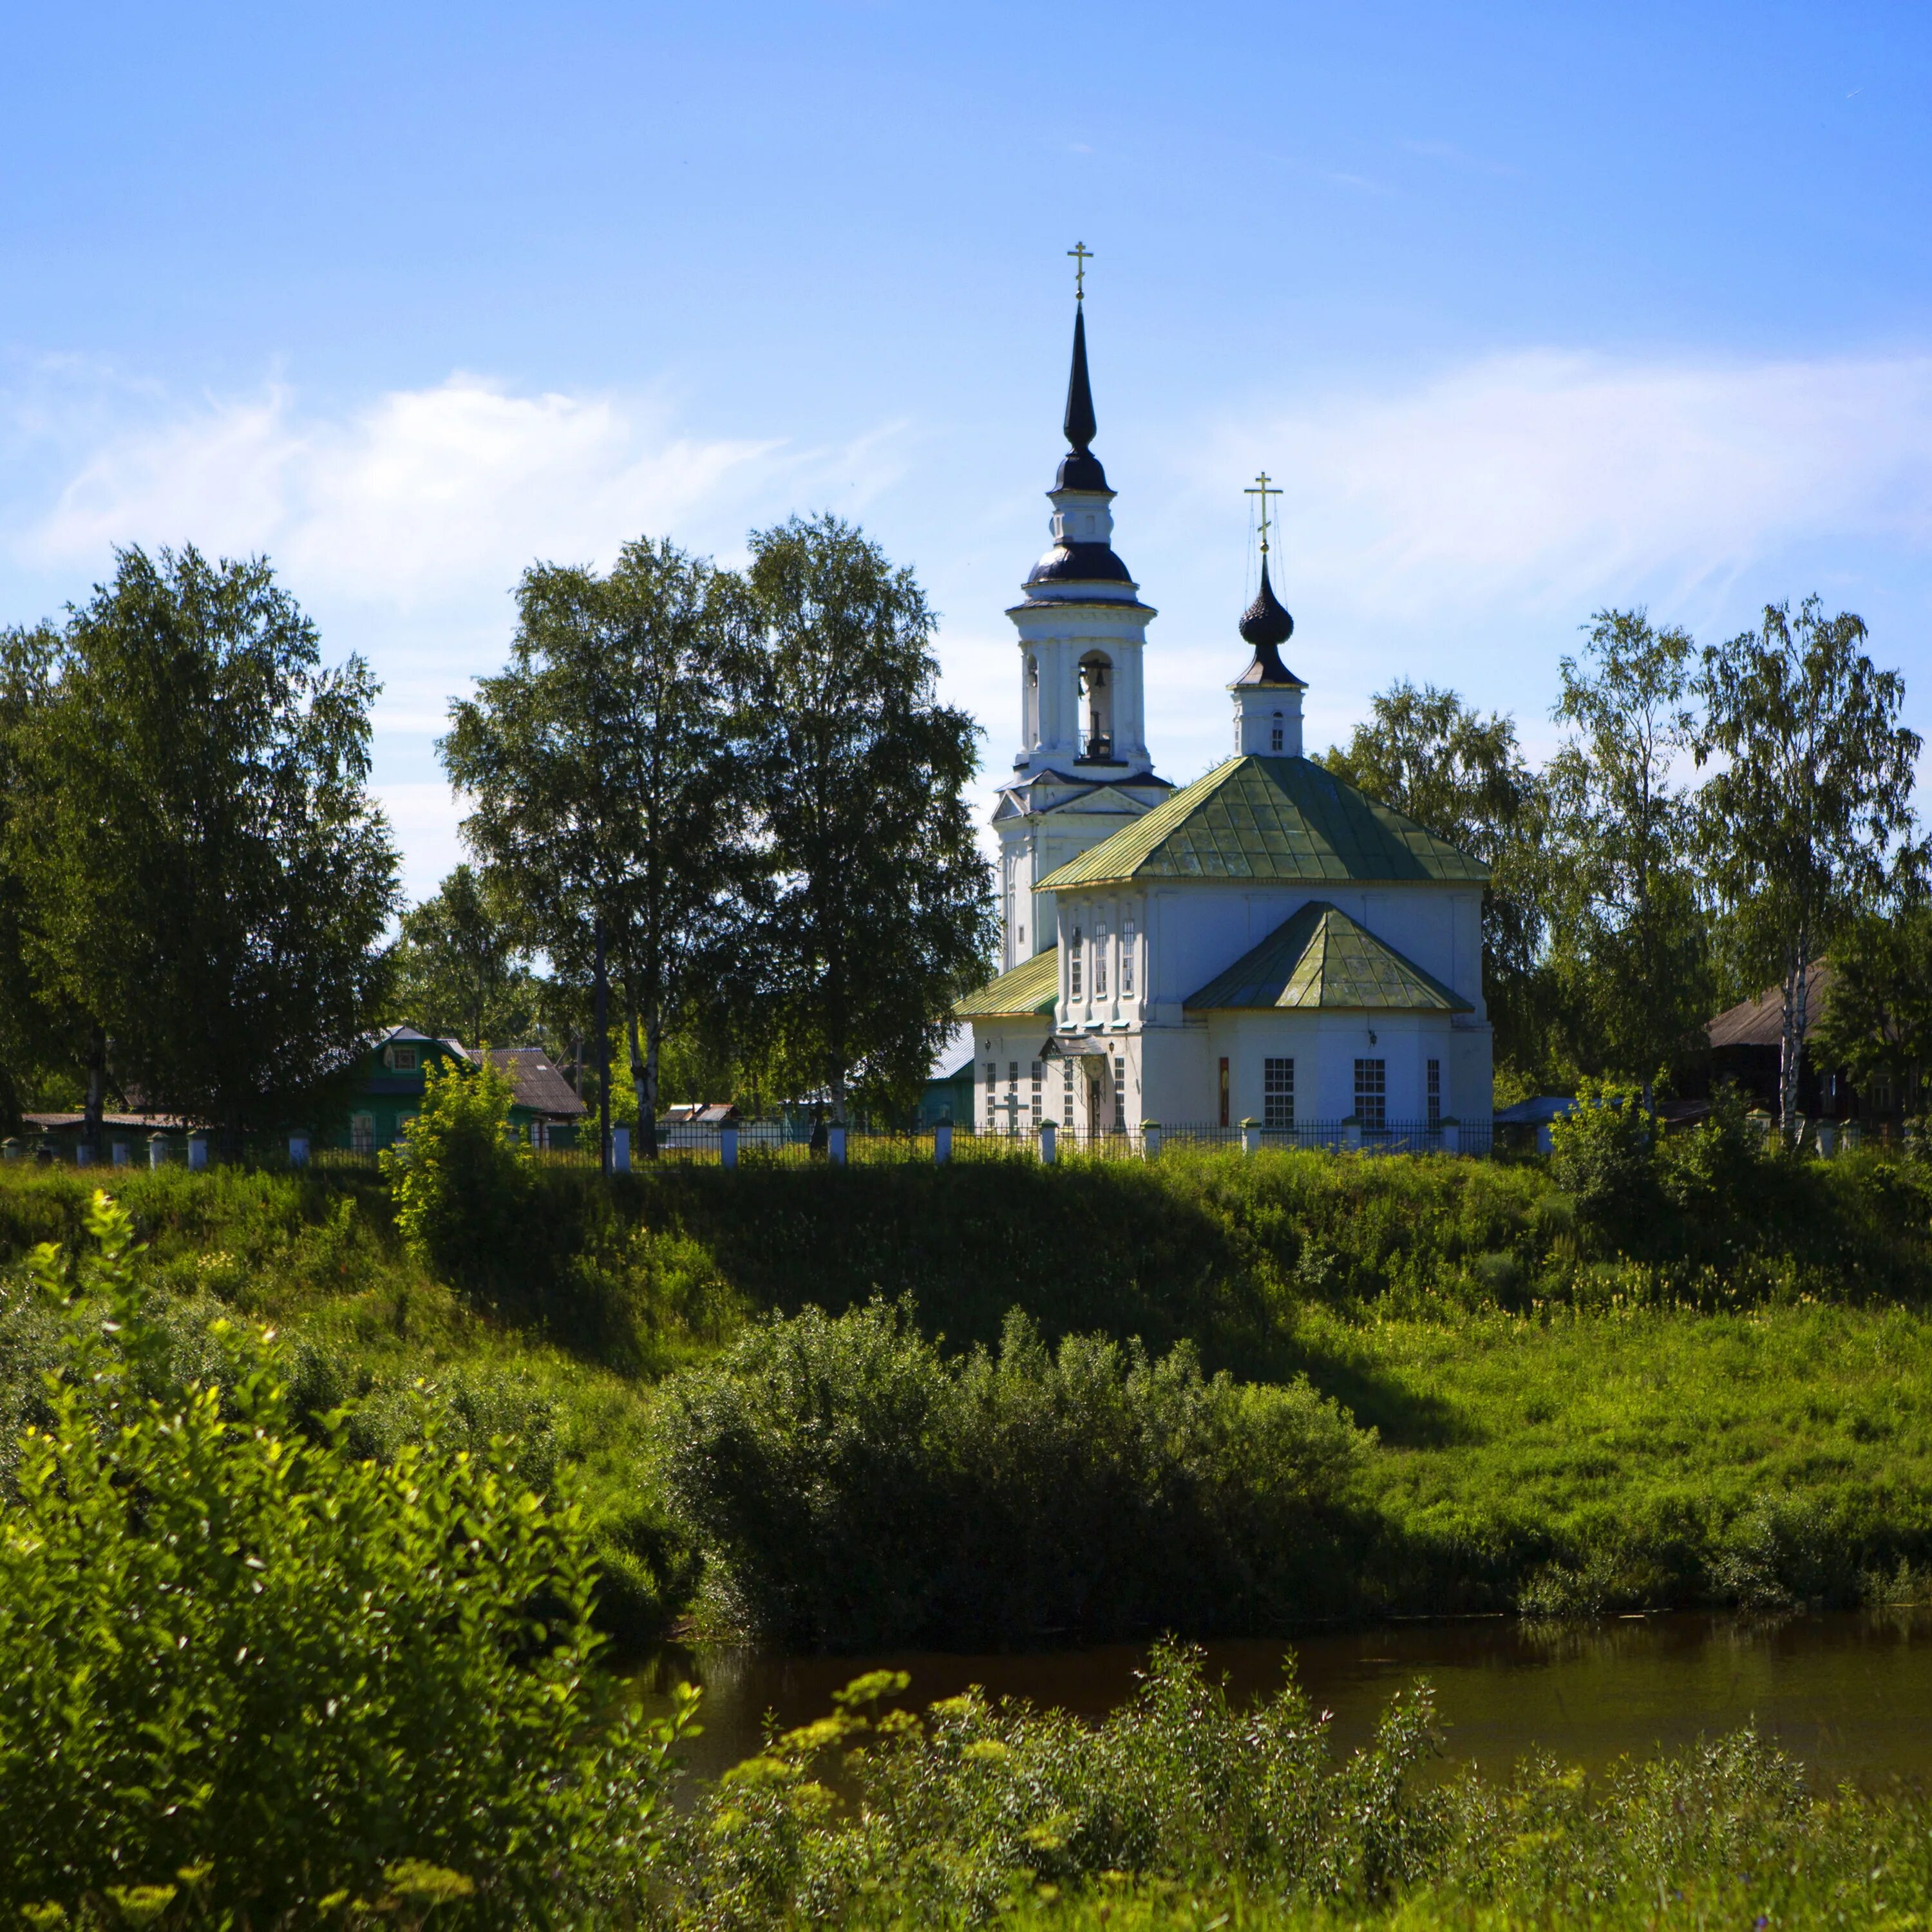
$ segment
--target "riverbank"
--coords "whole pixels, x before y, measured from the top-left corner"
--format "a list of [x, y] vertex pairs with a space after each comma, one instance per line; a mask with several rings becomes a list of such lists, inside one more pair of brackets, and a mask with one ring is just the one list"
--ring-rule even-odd
[[[1531, 1609], [1558, 1612], [1918, 1595], [1932, 1558], [1932, 1217], [1917, 1170], [1870, 1154], [1754, 1178], [1729, 1211], [1712, 1216], [1698, 1252], [1734, 1245], [1734, 1264], [1597, 1253], [1540, 1164], [1219, 1154], [1126, 1165], [722, 1173], [668, 1168], [604, 1191], [591, 1176], [547, 1174], [530, 1234], [529, 1288], [514, 1300], [476, 1306], [407, 1263], [375, 1178], [134, 1172], [112, 1178], [151, 1245], [150, 1267], [180, 1305], [271, 1321], [303, 1344], [316, 1401], [348, 1401], [375, 1453], [408, 1424], [400, 1391], [421, 1375], [456, 1388], [478, 1438], [516, 1435], [528, 1468], [566, 1472], [584, 1498], [608, 1570], [606, 1621], [641, 1642], [685, 1612], [698, 1576], [696, 1552], [657, 1488], [652, 1448], [666, 1376], [713, 1360], [759, 1316], [905, 1294], [950, 1348], [995, 1337], [1007, 1308], [1024, 1307], [1049, 1340], [1070, 1332], [1143, 1336], [1156, 1352], [1190, 1340], [1208, 1368], [1271, 1383], [1303, 1376], [1376, 1437], [1350, 1480], [1356, 1615]], [[92, 1176], [18, 1167], [0, 1171], [0, 1265], [40, 1239], [73, 1239]], [[1815, 1222], [1780, 1210], [1738, 1234], [1775, 1182], [1811, 1202]]]

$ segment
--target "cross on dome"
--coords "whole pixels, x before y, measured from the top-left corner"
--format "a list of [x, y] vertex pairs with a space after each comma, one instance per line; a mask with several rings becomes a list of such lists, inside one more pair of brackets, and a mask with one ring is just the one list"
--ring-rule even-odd
[[1068, 257], [1076, 260], [1076, 302], [1084, 299], [1084, 274], [1086, 262], [1094, 258], [1093, 252], [1087, 249], [1083, 242], [1077, 242], [1075, 249], [1066, 251]]

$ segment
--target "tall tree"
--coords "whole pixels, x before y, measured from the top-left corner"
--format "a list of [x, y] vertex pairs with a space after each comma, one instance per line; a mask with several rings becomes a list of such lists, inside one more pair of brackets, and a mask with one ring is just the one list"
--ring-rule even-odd
[[88, 1020], [49, 984], [29, 950], [30, 913], [20, 859], [32, 838], [37, 811], [27, 759], [29, 734], [49, 697], [60, 640], [52, 626], [0, 633], [0, 1128], [12, 1129], [29, 1100], [49, 1082], [64, 1084], [92, 1058], [94, 1080], [87, 1100], [98, 1128], [106, 1080], [106, 1042]]
[[1744, 965], [1781, 988], [1780, 1111], [1786, 1134], [1795, 1127], [1802, 1052], [1811, 1017], [1808, 1010], [1808, 972], [1856, 914], [1882, 902], [1922, 862], [1910, 797], [1920, 738], [1898, 722], [1905, 691], [1898, 673], [1878, 670], [1862, 648], [1868, 634], [1862, 619], [1846, 612], [1828, 619], [1814, 595], [1792, 616], [1788, 604], [1767, 605], [1760, 629], [1706, 650], [1696, 686], [1706, 713], [1695, 749], [1700, 764], [1718, 754], [1726, 761], [1706, 782], [1698, 797], [1699, 838]]
[[1370, 717], [1356, 728], [1347, 748], [1331, 747], [1321, 761], [1337, 776], [1419, 823], [1488, 866], [1491, 874], [1484, 902], [1484, 990], [1502, 1056], [1520, 1065], [1538, 1058], [1542, 1002], [1537, 972], [1544, 934], [1539, 842], [1545, 806], [1538, 778], [1522, 758], [1512, 718], [1494, 712], [1485, 718], [1450, 690], [1404, 680], [1372, 698]]
[[116, 1072], [153, 1103], [217, 1123], [228, 1136], [300, 1118], [345, 1072], [352, 1046], [375, 1016], [386, 966], [378, 943], [395, 903], [395, 856], [384, 819], [368, 793], [369, 709], [376, 688], [358, 657], [325, 670], [315, 628], [262, 560], [211, 563], [193, 550], [120, 552], [114, 580], [72, 614], [59, 638], [46, 693], [22, 739], [23, 773], [35, 810], [10, 828], [8, 863], [22, 881], [29, 958], [47, 997], [87, 1017], [89, 1132], [98, 1132], [106, 1041], [112, 1039]]
[[457, 1032], [473, 1046], [488, 1039], [494, 1045], [519, 1044], [536, 1022], [535, 987], [526, 948], [501, 890], [466, 864], [459, 864], [442, 881], [436, 893], [404, 914], [395, 957], [392, 1011], [433, 1033]]
[[1641, 610], [1596, 613], [1581, 657], [1561, 660], [1562, 692], [1552, 715], [1574, 733], [1546, 769], [1554, 950], [1574, 987], [1588, 1036], [1577, 1054], [1585, 1065], [1641, 1082], [1646, 1110], [1654, 1107], [1655, 1074], [1686, 1057], [1711, 1006], [1708, 937], [1694, 861], [1690, 794], [1672, 774], [1696, 743], [1688, 698], [1695, 646], [1681, 628], [1654, 628]]
[[964, 794], [976, 766], [976, 728], [967, 714], [937, 701], [933, 615], [916, 580], [856, 529], [827, 514], [753, 534], [750, 578], [764, 640], [750, 726], [749, 765], [769, 866], [757, 959], [765, 1016], [790, 1066], [830, 1094], [835, 1120], [843, 1121], [854, 1087], [900, 1105], [914, 1094], [950, 1026], [952, 1002], [984, 976], [994, 932], [991, 884]]
[[531, 935], [572, 983], [586, 979], [600, 924], [622, 989], [644, 1154], [655, 1156], [659, 1055], [666, 1029], [710, 992], [746, 866], [751, 836], [734, 748], [735, 706], [746, 659], [743, 591], [737, 580], [666, 542], [641, 538], [626, 545], [610, 573], [544, 563], [526, 570], [518, 592], [519, 622], [509, 667], [452, 707], [452, 729], [439, 748], [452, 782], [476, 801], [464, 834], [494, 880], [526, 912]]

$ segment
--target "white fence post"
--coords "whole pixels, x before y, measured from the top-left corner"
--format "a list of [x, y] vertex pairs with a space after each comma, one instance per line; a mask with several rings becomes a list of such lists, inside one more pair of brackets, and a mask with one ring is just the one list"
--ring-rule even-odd
[[1351, 1115], [1342, 1122], [1345, 1149], [1353, 1151], [1360, 1151], [1362, 1145], [1362, 1126], [1359, 1117]]
[[1454, 1117], [1447, 1117], [1440, 1120], [1441, 1148], [1443, 1151], [1451, 1155], [1457, 1154], [1460, 1150], [1460, 1120]]
[[130, 1144], [124, 1140], [116, 1140], [112, 1144], [112, 1164], [117, 1168], [130, 1166], [131, 1156]]
[[626, 1173], [631, 1172], [631, 1150], [629, 1129], [619, 1125], [612, 1129], [612, 1163], [614, 1172]]
[[151, 1169], [158, 1169], [165, 1164], [166, 1158], [166, 1136], [158, 1130], [150, 1136], [148, 1142], [148, 1162]]
[[828, 1132], [828, 1160], [831, 1163], [841, 1165], [845, 1164], [847, 1158], [847, 1128], [843, 1124], [834, 1124], [830, 1126]]
[[935, 1164], [947, 1164], [952, 1160], [953, 1128], [951, 1120], [943, 1120], [935, 1126], [934, 1156]]
[[1827, 1159], [1833, 1157], [1838, 1151], [1838, 1130], [1837, 1122], [1821, 1119], [1816, 1126], [1816, 1142], [1820, 1156]]
[[721, 1165], [726, 1168], [735, 1168], [738, 1163], [739, 1142], [738, 1129], [734, 1124], [725, 1124], [721, 1126], [719, 1142]]
[[1240, 1124], [1241, 1147], [1244, 1155], [1252, 1155], [1258, 1151], [1260, 1145], [1260, 1129], [1258, 1123], [1251, 1118], [1243, 1119]]
[[189, 1138], [188, 1150], [188, 1164], [190, 1170], [198, 1172], [205, 1170], [208, 1163], [208, 1143], [206, 1136], [196, 1133]]
[[1146, 1120], [1142, 1123], [1142, 1138], [1144, 1157], [1150, 1160], [1158, 1157], [1161, 1144], [1161, 1126], [1158, 1120]]
[[291, 1134], [289, 1141], [289, 1158], [292, 1167], [298, 1168], [304, 1167], [308, 1164], [310, 1156], [310, 1138], [306, 1134]]
[[75, 1160], [77, 1166], [86, 1166], [92, 1163], [93, 1150], [91, 1143], [80, 1142], [76, 1144], [75, 1152]]
[[1050, 1120], [1042, 1120], [1038, 1126], [1038, 1154], [1042, 1165], [1054, 1165], [1057, 1153], [1057, 1124]]

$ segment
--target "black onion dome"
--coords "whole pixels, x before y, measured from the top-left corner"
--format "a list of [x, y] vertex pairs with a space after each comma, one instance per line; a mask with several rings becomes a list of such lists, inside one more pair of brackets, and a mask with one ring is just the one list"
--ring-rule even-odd
[[1058, 583], [1086, 582], [1130, 584], [1133, 582], [1126, 566], [1106, 543], [1075, 542], [1056, 544], [1041, 557], [1026, 579], [1024, 588]]
[[1281, 660], [1279, 647], [1292, 636], [1294, 621], [1274, 592], [1264, 556], [1258, 593], [1240, 621], [1239, 629], [1242, 638], [1254, 647], [1255, 658], [1237, 682], [1245, 684], [1302, 684]]

